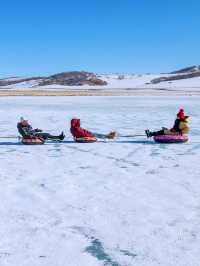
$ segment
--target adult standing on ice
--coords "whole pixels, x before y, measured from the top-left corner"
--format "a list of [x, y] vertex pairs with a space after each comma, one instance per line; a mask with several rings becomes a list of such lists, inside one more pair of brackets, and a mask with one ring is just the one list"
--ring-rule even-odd
[[26, 120], [22, 117], [21, 116], [20, 121], [17, 125], [18, 131], [24, 138], [30, 137], [32, 136], [41, 137], [45, 140], [49, 139], [52, 140], [60, 140], [60, 141], [64, 139], [65, 137], [64, 133], [63, 132], [59, 135], [58, 136], [52, 135], [48, 133], [43, 132], [42, 130], [37, 128], [35, 129], [34, 130], [30, 124], [29, 124], [28, 120]]
[[148, 130], [145, 131], [146, 135], [148, 138], [150, 137], [164, 135], [181, 135], [188, 134], [190, 129], [188, 124], [189, 124], [188, 120], [189, 116], [186, 116], [184, 112], [184, 109], [180, 109], [178, 113], [177, 112], [177, 117], [174, 123], [174, 125], [171, 129], [163, 128], [162, 130], [158, 131], [152, 132]]

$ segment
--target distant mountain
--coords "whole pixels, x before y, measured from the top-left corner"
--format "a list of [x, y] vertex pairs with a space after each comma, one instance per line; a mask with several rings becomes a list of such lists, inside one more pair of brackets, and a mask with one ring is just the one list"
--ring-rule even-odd
[[152, 80], [151, 81], [152, 84], [157, 84], [163, 82], [169, 82], [178, 80], [189, 79], [193, 78], [200, 77], [200, 66], [192, 66], [176, 71], [172, 72], [169, 74], [168, 75], [159, 77]]
[[[185, 68], [166, 74], [124, 74], [120, 73], [112, 74], [97, 74], [90, 72], [80, 71], [76, 71], [64, 72], [48, 76], [26, 77], [12, 77], [8, 78], [0, 79], [0, 89], [6, 89], [23, 90], [27, 89], [40, 90], [57, 89], [61, 90], [70, 89], [96, 89], [101, 89], [101, 85], [106, 89], [128, 89], [161, 87], [164, 85], [165, 87], [174, 85], [175, 86], [179, 86], [183, 85], [188, 86], [200, 87], [200, 66], [193, 66]], [[181, 80], [183, 82], [174, 82]], [[163, 84], [161, 83], [166, 82]]]
[[191, 73], [200, 71], [200, 65], [196, 66], [193, 66], [181, 69], [170, 73], [171, 74], [178, 74], [187, 73]]
[[108, 85], [106, 81], [100, 79], [96, 74], [88, 72], [81, 71], [74, 71], [72, 72], [65, 72], [45, 77], [31, 77], [25, 78], [15, 77], [3, 79], [0, 79], [0, 87], [16, 85], [18, 84], [24, 86], [29, 85], [27, 86], [36, 87], [51, 85], [75, 86], [89, 85], [94, 86], [100, 85], [100, 86], [104, 85]]

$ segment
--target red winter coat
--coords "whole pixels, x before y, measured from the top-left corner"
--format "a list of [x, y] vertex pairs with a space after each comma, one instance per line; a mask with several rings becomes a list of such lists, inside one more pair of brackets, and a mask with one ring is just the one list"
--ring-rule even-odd
[[71, 134], [72, 134], [74, 138], [92, 137], [93, 137], [93, 134], [90, 132], [80, 127], [80, 119], [72, 119], [71, 122], [71, 130], [70, 128]]

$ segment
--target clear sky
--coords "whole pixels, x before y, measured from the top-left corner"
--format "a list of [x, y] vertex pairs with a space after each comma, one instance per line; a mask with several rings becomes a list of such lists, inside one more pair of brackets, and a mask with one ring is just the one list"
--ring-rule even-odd
[[0, 76], [17, 75], [45, 75], [58, 72], [72, 70], [83, 70], [103, 73], [108, 72], [135, 72], [139, 73], [154, 72], [164, 72], [200, 63], [200, 0], [170, 0], [76, 0], [72, 1], [64, 0], [51, 1], [41, 0], [9, 0], [5, 1], [1, 0], [0, 29]]

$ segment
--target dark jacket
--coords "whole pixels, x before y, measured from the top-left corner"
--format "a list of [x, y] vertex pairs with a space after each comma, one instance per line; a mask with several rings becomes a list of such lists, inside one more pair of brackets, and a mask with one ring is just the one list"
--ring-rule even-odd
[[[17, 124], [18, 132], [24, 137], [31, 136], [35, 135], [40, 134], [40, 132], [41, 132], [43, 131], [39, 129], [33, 129], [31, 125], [27, 122], [20, 122]], [[44, 133], [41, 133], [42, 134]]]
[[24, 137], [30, 136], [33, 135], [34, 131], [31, 125], [28, 124], [28, 122], [26, 123], [19, 122], [17, 125], [18, 132]]
[[180, 124], [181, 120], [177, 118], [174, 123], [174, 125], [172, 129], [170, 130], [176, 132], [181, 133]]

